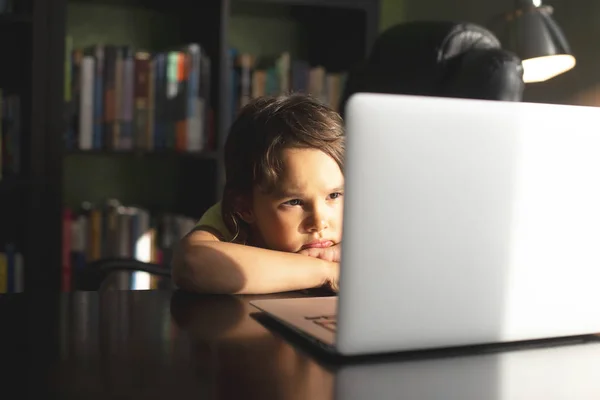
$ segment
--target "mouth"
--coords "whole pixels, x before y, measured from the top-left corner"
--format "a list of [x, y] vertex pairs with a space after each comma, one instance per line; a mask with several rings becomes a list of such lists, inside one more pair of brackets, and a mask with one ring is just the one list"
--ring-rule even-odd
[[333, 242], [329, 240], [321, 240], [317, 241], [314, 241], [307, 244], [303, 245], [301, 249], [316, 248], [324, 248], [333, 246]]

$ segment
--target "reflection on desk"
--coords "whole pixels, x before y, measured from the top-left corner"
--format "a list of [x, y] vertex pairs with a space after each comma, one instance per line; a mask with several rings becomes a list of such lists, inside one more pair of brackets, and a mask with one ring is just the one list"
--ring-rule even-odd
[[351, 365], [340, 368], [336, 374], [336, 399], [396, 399], [400, 397], [410, 399], [512, 400], [523, 399], [565, 400], [570, 399], [597, 399], [600, 394], [600, 344], [596, 343], [533, 349], [529, 350], [514, 350], [493, 354], [410, 361], [406, 362], [389, 362], [381, 364]]
[[[0, 298], [0, 312], [15, 321], [3, 321], [3, 326], [22, 326], [25, 331], [20, 332], [33, 350], [29, 362], [37, 365], [38, 373], [30, 372], [28, 390], [43, 391], [39, 398], [80, 399], [135, 398], [175, 398], [179, 396], [218, 399], [424, 399], [491, 399], [495, 400], [532, 399], [600, 399], [600, 343], [545, 344], [536, 347], [481, 350], [475, 353], [448, 352], [392, 355], [343, 361], [326, 357], [269, 323], [266, 328], [262, 318], [252, 315], [257, 311], [247, 303], [255, 298], [301, 296], [306, 294], [296, 293], [273, 296], [201, 296], [169, 291], [111, 291], [106, 293], [86, 292], [43, 296], [33, 300], [22, 297]], [[35, 310], [34, 324], [22, 325], [15, 324], [19, 311]]]
[[333, 394], [333, 375], [312, 359], [287, 344], [284, 339], [274, 336], [248, 315], [256, 310], [243, 297], [223, 296], [198, 296], [180, 293], [174, 297], [171, 292], [149, 291], [115, 291], [103, 293], [84, 292], [61, 296], [62, 306], [60, 358], [55, 383], [62, 396], [69, 397], [102, 398], [118, 396], [145, 397], [191, 395], [199, 398], [242, 399], [246, 398], [331, 399]]

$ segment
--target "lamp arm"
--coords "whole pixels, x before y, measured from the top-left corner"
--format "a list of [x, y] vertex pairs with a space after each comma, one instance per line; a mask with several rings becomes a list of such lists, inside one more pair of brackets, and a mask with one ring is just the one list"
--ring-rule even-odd
[[[539, 6], [541, 5], [541, 1], [529, 0], [515, 0], [515, 9], [526, 9]], [[540, 4], [535, 4], [538, 3]]]

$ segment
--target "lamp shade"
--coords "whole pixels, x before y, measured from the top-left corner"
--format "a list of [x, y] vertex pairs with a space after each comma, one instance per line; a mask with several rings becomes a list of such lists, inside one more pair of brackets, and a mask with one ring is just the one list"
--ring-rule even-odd
[[531, 6], [519, 8], [514, 12], [505, 16], [504, 25], [498, 35], [504, 48], [517, 54], [523, 61], [524, 74], [523, 79], [526, 83], [546, 81], [573, 68], [576, 63], [576, 59], [571, 53], [570, 47], [561, 29], [552, 18], [553, 7], [529, 5]]

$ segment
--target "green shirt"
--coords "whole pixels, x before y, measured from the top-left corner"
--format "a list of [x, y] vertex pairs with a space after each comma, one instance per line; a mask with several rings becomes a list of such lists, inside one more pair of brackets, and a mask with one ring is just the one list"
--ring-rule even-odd
[[214, 234], [218, 234], [221, 240], [226, 241], [231, 241], [234, 236], [227, 228], [222, 217], [221, 204], [222, 203], [218, 202], [207, 210], [200, 219], [196, 225], [194, 229], [210, 228], [206, 230]]

